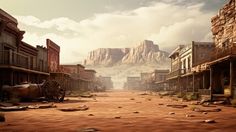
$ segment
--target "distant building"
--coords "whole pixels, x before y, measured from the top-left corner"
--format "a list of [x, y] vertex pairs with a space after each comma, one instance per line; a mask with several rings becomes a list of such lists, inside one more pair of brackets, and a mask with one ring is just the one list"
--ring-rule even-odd
[[141, 88], [141, 78], [139, 77], [127, 77], [127, 80], [125, 86], [126, 89], [139, 90], [141, 90], [142, 86]]
[[113, 87], [113, 82], [111, 77], [109, 77], [99, 76], [99, 80], [101, 81], [101, 85], [106, 89], [112, 89]]

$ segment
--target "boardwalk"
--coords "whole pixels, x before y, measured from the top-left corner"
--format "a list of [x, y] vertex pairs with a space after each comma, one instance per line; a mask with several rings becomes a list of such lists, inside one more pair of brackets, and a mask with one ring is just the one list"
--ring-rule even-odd
[[[191, 108], [196, 107], [202, 108], [202, 106], [198, 106], [190, 105], [191, 102], [185, 102], [173, 100], [169, 97], [160, 98], [158, 95], [139, 95], [144, 92], [128, 91], [110, 91], [112, 92], [98, 93], [96, 98], [83, 98], [73, 97], [63, 103], [56, 104], [58, 108], [45, 109], [40, 109], [5, 113], [6, 119], [6, 123], [0, 123], [0, 132], [11, 131], [15, 132], [24, 131], [40, 132], [49, 131], [66, 131], [77, 132], [85, 128], [95, 128], [101, 131], [110, 131], [114, 132], [125, 131], [139, 132], [143, 131], [147, 132], [160, 131], [220, 131], [224, 130], [228, 132], [236, 130], [235, 121], [236, 123], [236, 108], [220, 106], [210, 107], [205, 107], [204, 109], [220, 108], [223, 110], [219, 112], [210, 112], [206, 114], [192, 111]], [[57, 109], [60, 108], [76, 107], [83, 105], [89, 106], [89, 110], [85, 111], [69, 112], [62, 112]], [[189, 106], [185, 108], [175, 108], [167, 107], [166, 104], [186, 104]], [[210, 124], [201, 122], [207, 119], [213, 119], [217, 122]], [[186, 117], [186, 115], [194, 115], [194, 117]], [[175, 114], [170, 114], [171, 111]]]

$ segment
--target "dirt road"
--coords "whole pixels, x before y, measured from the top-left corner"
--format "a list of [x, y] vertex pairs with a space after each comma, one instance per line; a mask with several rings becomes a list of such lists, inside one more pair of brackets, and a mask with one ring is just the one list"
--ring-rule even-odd
[[[97, 93], [97, 98], [83, 98], [73, 97], [63, 103], [57, 103], [57, 108], [45, 109], [39, 109], [14, 112], [5, 112], [6, 122], [0, 124], [0, 132], [20, 132], [24, 131], [39, 132], [54, 132], [78, 132], [86, 129], [84, 128], [93, 128], [106, 132], [137, 132], [174, 131], [194, 131], [198, 132], [207, 131], [226, 131], [224, 132], [236, 131], [236, 108], [221, 106], [216, 106], [210, 107], [207, 109], [219, 108], [223, 111], [217, 112], [209, 112], [204, 114], [200, 112], [195, 112], [191, 110], [194, 107], [204, 108], [201, 106], [190, 105], [191, 102], [185, 102], [173, 100], [168, 97], [161, 98], [156, 95], [139, 95], [144, 92], [124, 91], [111, 91], [113, 92]], [[63, 112], [58, 110], [58, 108], [67, 108], [81, 106], [84, 105], [88, 106], [90, 110], [71, 112]], [[175, 108], [167, 107], [166, 104], [186, 104], [189, 106], [185, 108]], [[204, 123], [202, 122], [207, 119], [212, 119], [216, 121], [216, 123]], [[190, 117], [186, 117], [186, 115], [191, 115]]]

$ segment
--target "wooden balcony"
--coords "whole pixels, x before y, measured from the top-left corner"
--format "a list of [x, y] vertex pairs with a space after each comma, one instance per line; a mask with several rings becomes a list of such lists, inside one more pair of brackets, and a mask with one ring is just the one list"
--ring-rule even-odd
[[212, 53], [211, 58], [212, 61], [222, 58], [228, 56], [236, 55], [236, 43], [232, 43], [228, 44], [228, 45], [221, 48], [215, 48]]
[[179, 77], [184, 74], [185, 74], [185, 70], [184, 69], [181, 69], [171, 72], [167, 75], [167, 79], [170, 79]]
[[21, 68], [43, 72], [48, 72], [48, 69], [46, 65], [38, 64], [37, 65], [36, 60], [34, 61], [28, 56], [26, 56], [22, 54], [16, 52], [10, 51], [0, 51], [0, 66], [13, 66]]

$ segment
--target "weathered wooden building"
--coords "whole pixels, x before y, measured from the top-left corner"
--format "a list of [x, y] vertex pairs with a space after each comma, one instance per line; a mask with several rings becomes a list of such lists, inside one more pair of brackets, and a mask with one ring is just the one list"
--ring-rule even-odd
[[127, 82], [126, 80], [125, 87], [126, 89], [137, 90], [142, 90], [141, 87], [142, 89], [141, 82], [141, 78], [139, 77], [127, 77]]
[[167, 75], [169, 74], [169, 70], [154, 70], [154, 72], [152, 72], [152, 79], [151, 77], [153, 86], [152, 88], [153, 90], [158, 91], [167, 90], [169, 87], [169, 85], [167, 81]]
[[169, 56], [169, 57], [171, 60], [171, 67], [170, 72], [167, 76], [167, 79], [169, 84], [169, 88], [168, 90], [179, 92], [181, 92], [180, 85], [180, 81], [181, 75], [183, 72], [182, 68], [181, 70], [180, 52], [184, 47], [184, 45], [179, 45]]
[[226, 97], [235, 98], [236, 96], [236, 22], [235, 18], [236, 14], [236, 2], [235, 0], [231, 0], [221, 9], [220, 9], [218, 14], [212, 18], [211, 22], [212, 24], [212, 32], [215, 45], [212, 54], [212, 58], [210, 64], [209, 62], [210, 68], [210, 83], [212, 95], [212, 99], [214, 99], [220, 97]]
[[25, 32], [20, 30], [17, 26], [18, 26], [18, 23], [16, 19], [4, 11], [0, 9], [0, 74], [0, 87], [2, 87], [2, 85], [14, 85], [19, 84], [25, 82], [38, 83], [47, 78], [49, 75], [47, 67], [47, 58], [44, 56], [46, 52], [45, 48], [39, 47], [36, 48], [22, 41]]
[[210, 60], [210, 56], [213, 49], [213, 42], [198, 42], [192, 41], [192, 43], [188, 45], [182, 45], [177, 48], [170, 56], [171, 60], [172, 58], [171, 65], [171, 71], [169, 75], [168, 76], [168, 80], [170, 87], [171, 90], [184, 94], [190, 92], [192, 93], [209, 94], [209, 87], [210, 73], [208, 63]]

